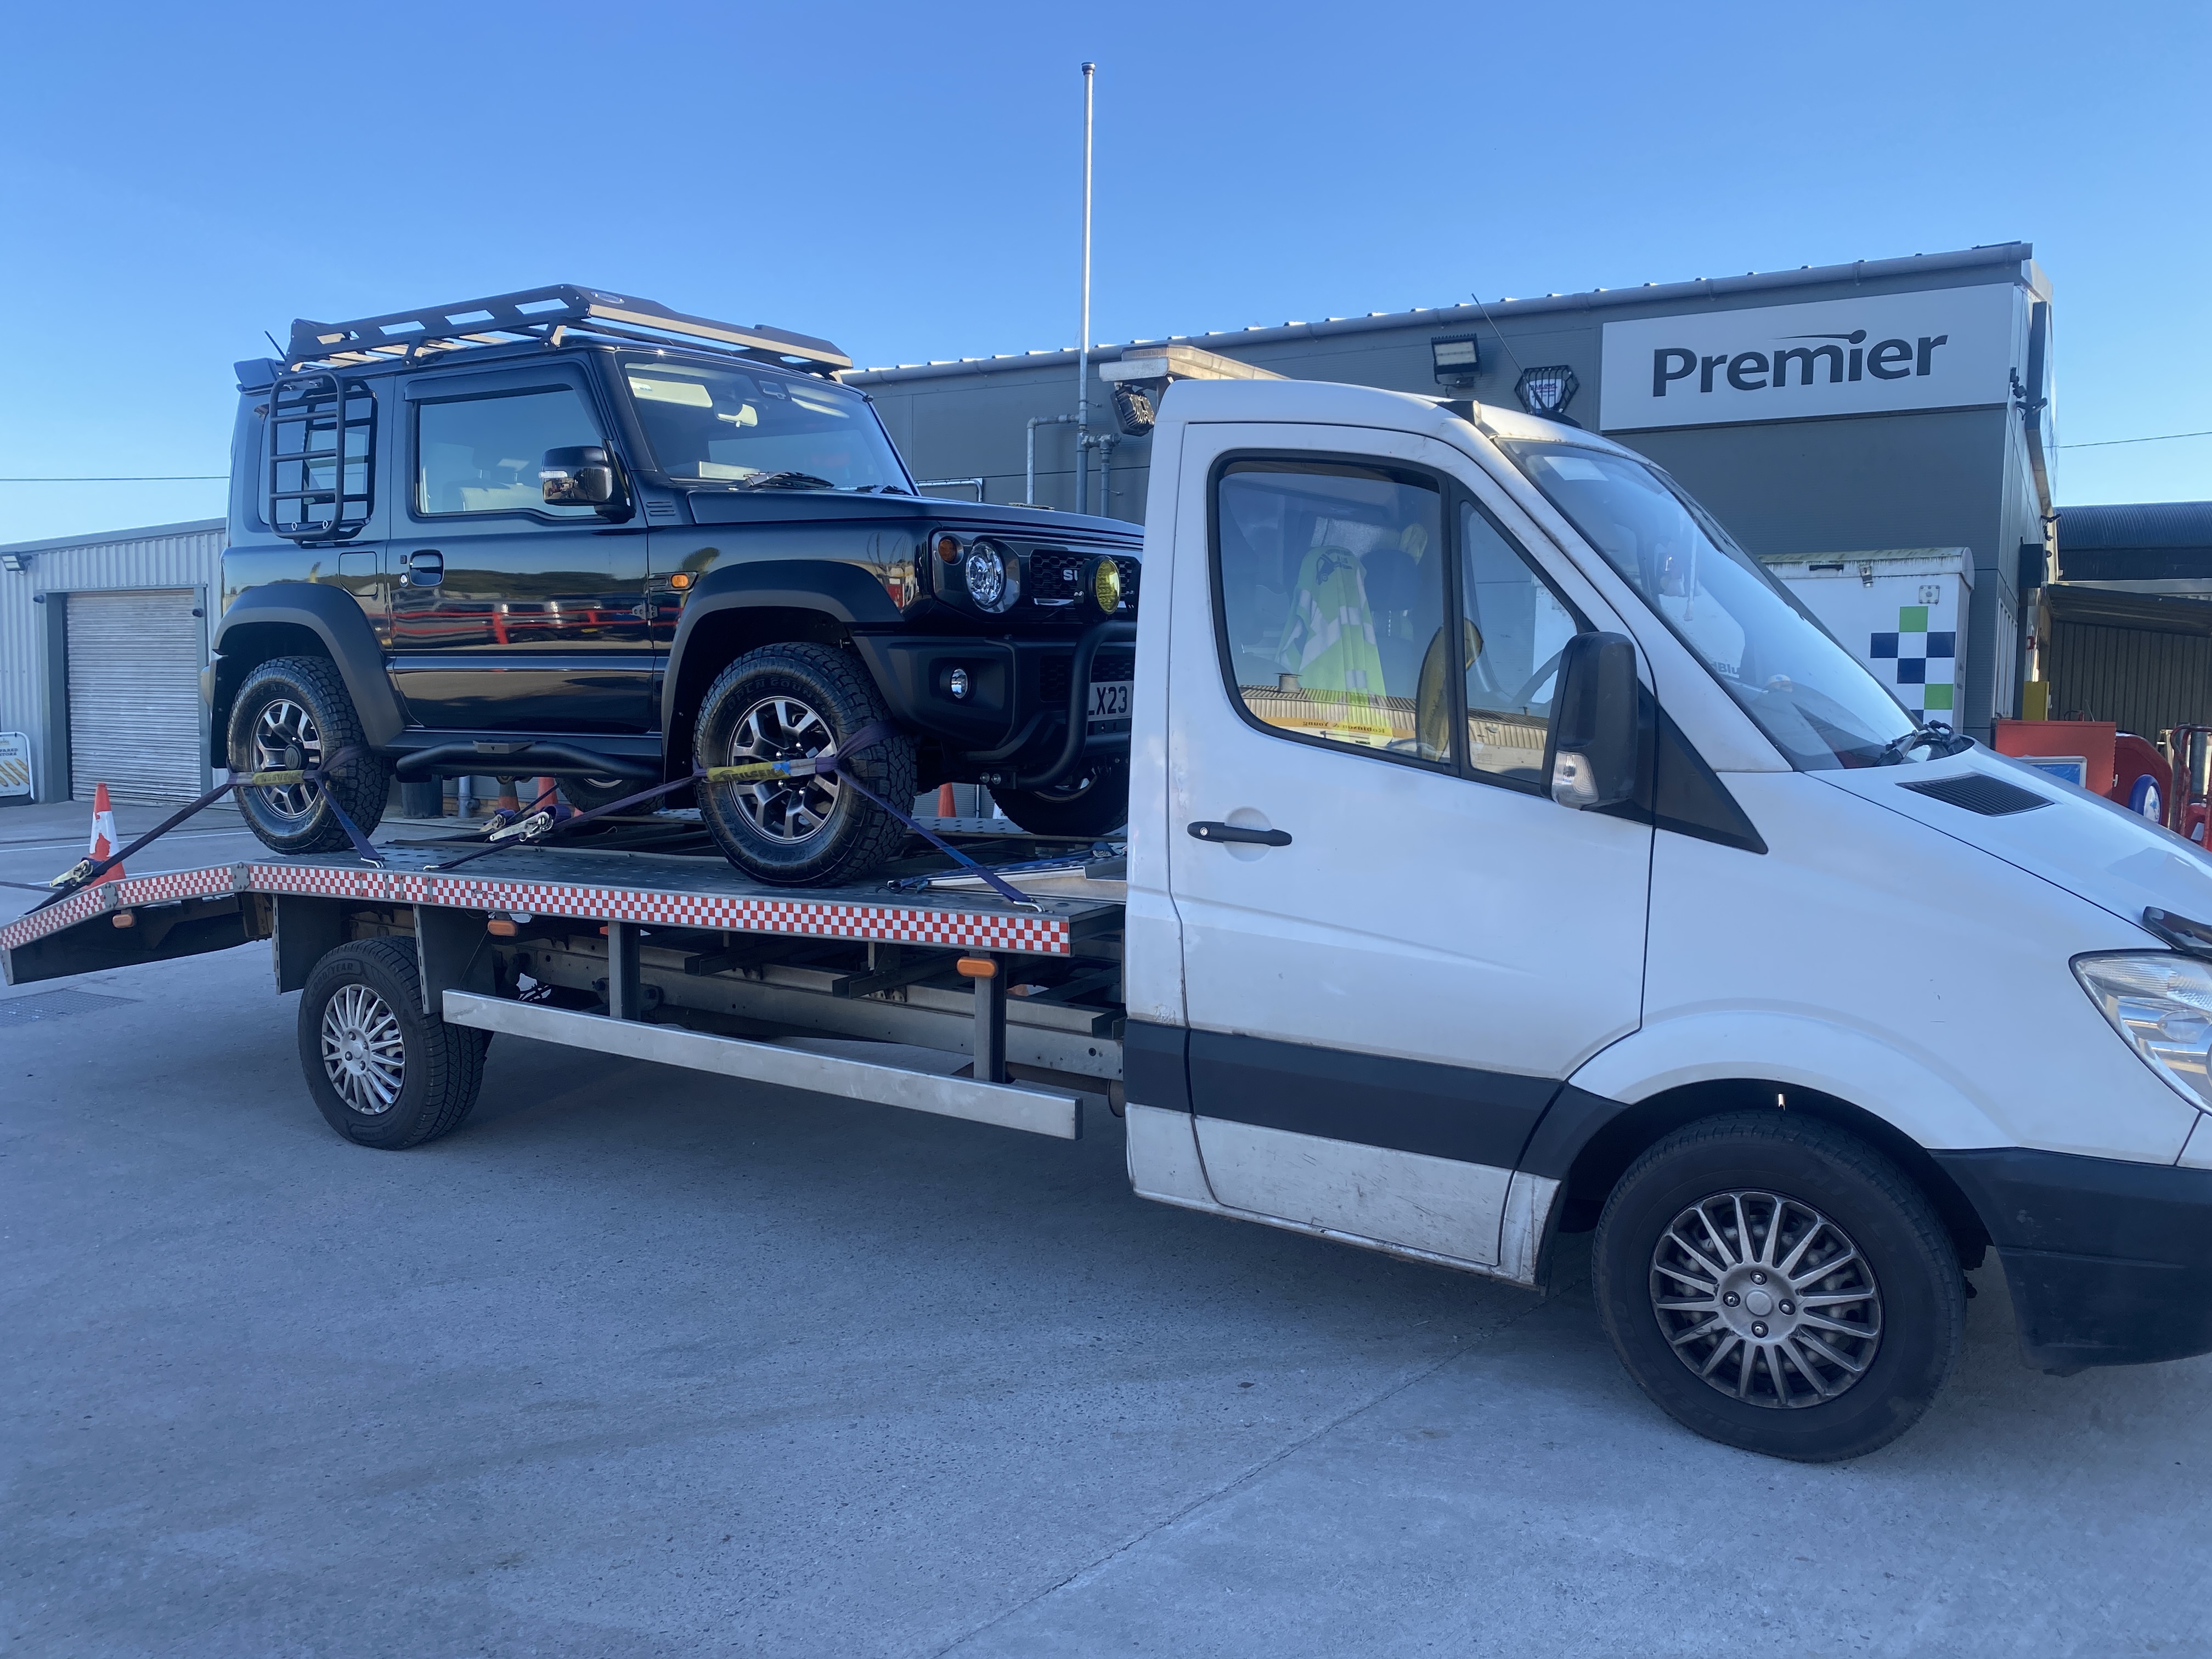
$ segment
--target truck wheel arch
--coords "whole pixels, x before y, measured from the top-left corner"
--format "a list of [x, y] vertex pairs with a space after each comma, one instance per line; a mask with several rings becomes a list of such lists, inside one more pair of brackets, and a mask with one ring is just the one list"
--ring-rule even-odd
[[738, 656], [768, 644], [806, 642], [845, 647], [856, 626], [896, 627], [901, 615], [881, 584], [861, 566], [834, 561], [763, 560], [728, 566], [708, 572], [684, 598], [663, 678], [661, 719], [667, 776], [688, 769], [692, 721], [701, 697], [720, 672]]
[[1802, 1111], [1855, 1134], [1890, 1158], [1919, 1185], [1952, 1232], [1964, 1263], [1977, 1263], [1988, 1236], [1972, 1204], [1929, 1152], [1930, 1148], [2006, 1146], [2013, 1139], [1961, 1089], [1911, 1058], [1867, 1035], [1798, 1015], [1697, 1015], [1648, 1028], [1600, 1052], [1577, 1072], [1540, 1121], [1520, 1161], [1522, 1170], [1562, 1182], [1553, 1224], [1571, 1231], [1591, 1226], [1613, 1183], [1642, 1152], [1674, 1130], [1705, 1116], [1749, 1109]]
[[231, 701], [243, 678], [263, 662], [287, 655], [318, 655], [332, 660], [361, 720], [364, 735], [372, 747], [381, 750], [392, 744], [407, 721], [386, 672], [384, 655], [369, 621], [352, 596], [343, 590], [303, 581], [282, 581], [246, 588], [227, 608], [210, 645], [216, 656], [210, 726], [210, 763], [228, 765], [224, 740]]

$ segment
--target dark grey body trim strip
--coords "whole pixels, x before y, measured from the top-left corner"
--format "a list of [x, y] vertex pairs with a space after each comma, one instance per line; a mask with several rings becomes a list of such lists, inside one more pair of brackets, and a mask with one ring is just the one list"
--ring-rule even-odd
[[1189, 1112], [1191, 1106], [1188, 1073], [1188, 1030], [1183, 1027], [1130, 1019], [1126, 1022], [1122, 1040], [1123, 1077], [1126, 1097], [1135, 1103], [1165, 1110]]
[[1200, 1030], [1188, 1033], [1190, 1098], [1198, 1115], [1314, 1136], [1507, 1169], [1515, 1167], [1531, 1133], [1561, 1086], [1558, 1081]]

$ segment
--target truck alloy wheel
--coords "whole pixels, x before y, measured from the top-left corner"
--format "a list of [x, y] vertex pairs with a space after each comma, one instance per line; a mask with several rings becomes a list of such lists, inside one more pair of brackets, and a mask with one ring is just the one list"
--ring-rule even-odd
[[389, 1112], [398, 1099], [405, 1080], [405, 1051], [398, 1017], [383, 1000], [364, 983], [343, 985], [325, 1006], [320, 1023], [321, 1057], [325, 1074], [334, 1090], [351, 1109], [373, 1117]]
[[[805, 758], [830, 750], [888, 715], [871, 679], [850, 653], [817, 643], [769, 646], [741, 656], [720, 672], [701, 700], [695, 726], [694, 760], [705, 768]], [[724, 854], [742, 871], [763, 882], [790, 885], [823, 885], [863, 880], [896, 853], [908, 838], [904, 826], [836, 779], [816, 777], [744, 785], [702, 784], [696, 790], [702, 818]], [[851, 769], [866, 791], [904, 810], [915, 795], [915, 755], [912, 739], [898, 734], [851, 756]]]
[[1966, 1291], [1954, 1245], [1924, 1194], [1883, 1153], [1837, 1126], [1796, 1111], [1734, 1112], [1695, 1121], [1662, 1138], [1636, 1160], [1612, 1188], [1592, 1244], [1592, 1282], [1601, 1318], [1624, 1365], [1650, 1399], [1696, 1433], [1748, 1450], [1808, 1462], [1860, 1456], [1889, 1443], [1920, 1417], [1950, 1375], [1963, 1337]]
[[1863, 1255], [1838, 1225], [1808, 1205], [1771, 1193], [1734, 1191], [1711, 1194], [1683, 1210], [1662, 1237], [1652, 1257], [1650, 1291], [1654, 1314], [1676, 1356], [1700, 1379], [1729, 1398], [1770, 1408], [1800, 1407], [1836, 1398], [1863, 1379], [1881, 1342], [1881, 1297]]
[[357, 1144], [381, 1150], [403, 1150], [447, 1133], [460, 1123], [477, 1101], [488, 1038], [479, 1030], [452, 1024], [426, 1012], [413, 941], [382, 937], [343, 945], [318, 961], [302, 990], [297, 1030], [301, 1062], [316, 1104], [333, 1129]]

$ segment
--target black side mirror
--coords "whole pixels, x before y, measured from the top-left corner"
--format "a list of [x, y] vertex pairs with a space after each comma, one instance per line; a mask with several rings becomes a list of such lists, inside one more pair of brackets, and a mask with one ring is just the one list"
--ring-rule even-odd
[[1559, 659], [1545, 768], [1552, 798], [1560, 805], [1587, 811], [1634, 799], [1638, 792], [1641, 743], [1635, 648], [1627, 636], [1611, 633], [1584, 633], [1570, 639]]
[[616, 474], [611, 458], [605, 448], [594, 446], [556, 448], [545, 451], [540, 471], [543, 498], [547, 504], [605, 507], [616, 500]]

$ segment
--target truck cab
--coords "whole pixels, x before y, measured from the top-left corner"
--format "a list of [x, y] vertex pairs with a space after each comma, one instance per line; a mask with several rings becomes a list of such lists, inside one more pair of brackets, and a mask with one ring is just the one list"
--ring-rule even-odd
[[1124, 1054], [1132, 1179], [1144, 1194], [1531, 1283], [1559, 1232], [1592, 1230], [1599, 1310], [1626, 1364], [1652, 1398], [1702, 1433], [1791, 1457], [1849, 1456], [1899, 1432], [1948, 1372], [1964, 1310], [1961, 1267], [1999, 1250], [2031, 1363], [2059, 1370], [2212, 1349], [2212, 860], [2172, 832], [1937, 726], [1920, 724], [1663, 472], [1620, 444], [1516, 412], [1342, 386], [1189, 383], [1168, 392], [1154, 439], [1131, 820]]
[[[207, 682], [214, 763], [235, 771], [317, 770], [314, 779], [239, 793], [246, 822], [277, 851], [322, 851], [347, 844], [340, 814], [373, 829], [391, 781], [464, 774], [558, 777], [578, 805], [599, 805], [708, 769], [822, 756], [871, 726], [889, 732], [848, 763], [862, 789], [900, 807], [941, 781], [985, 782], [1011, 818], [1039, 834], [1098, 835], [1124, 818], [1139, 536], [1118, 520], [922, 497], [865, 394], [838, 383], [850, 359], [830, 342], [774, 328], [721, 324], [603, 291], [563, 286], [339, 324], [295, 323], [284, 359], [241, 362], [221, 622]], [[769, 783], [685, 786], [729, 859], [757, 878], [796, 885], [855, 881], [887, 858], [905, 831], [834, 773]]]

